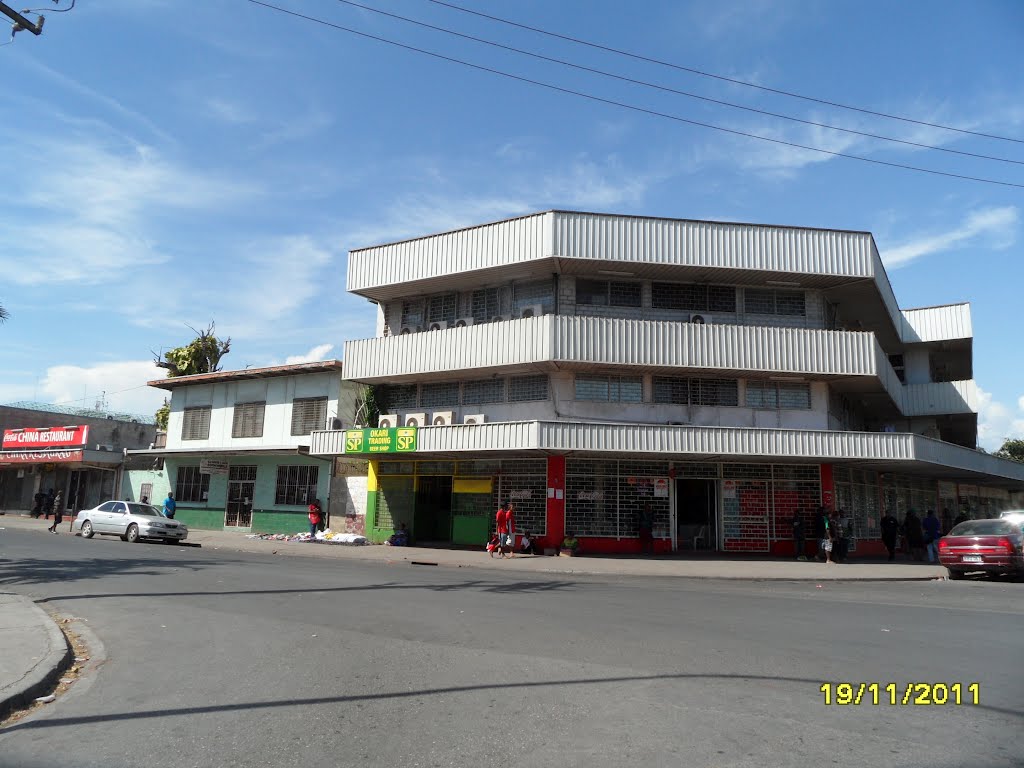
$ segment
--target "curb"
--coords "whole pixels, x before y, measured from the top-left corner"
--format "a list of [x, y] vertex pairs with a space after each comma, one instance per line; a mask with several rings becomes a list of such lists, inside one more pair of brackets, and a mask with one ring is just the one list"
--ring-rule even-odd
[[46, 694], [53, 688], [72, 660], [72, 649], [66, 637], [51, 616], [34, 603], [26, 598], [14, 595], [23, 602], [26, 607], [43, 618], [48, 647], [46, 657], [30, 671], [20, 682], [18, 689], [0, 698], [0, 719], [6, 718], [12, 711], [28, 706], [38, 697]]

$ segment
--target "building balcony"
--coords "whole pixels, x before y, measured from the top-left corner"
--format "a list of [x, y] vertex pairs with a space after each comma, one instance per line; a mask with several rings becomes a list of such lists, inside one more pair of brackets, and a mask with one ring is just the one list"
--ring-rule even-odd
[[978, 389], [973, 379], [963, 381], [939, 382], [904, 386], [904, 395], [903, 412], [905, 416], [953, 415], [958, 414], [976, 414], [979, 409]]

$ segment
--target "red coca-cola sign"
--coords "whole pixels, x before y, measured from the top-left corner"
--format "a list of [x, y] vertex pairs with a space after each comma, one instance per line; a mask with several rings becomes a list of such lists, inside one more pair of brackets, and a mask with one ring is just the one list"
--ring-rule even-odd
[[7, 450], [65, 448], [86, 446], [88, 439], [89, 426], [65, 426], [61, 427], [9, 429], [4, 431], [2, 448]]

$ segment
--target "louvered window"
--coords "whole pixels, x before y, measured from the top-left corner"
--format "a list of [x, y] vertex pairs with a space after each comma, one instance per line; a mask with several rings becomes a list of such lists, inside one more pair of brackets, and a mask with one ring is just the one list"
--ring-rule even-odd
[[690, 389], [690, 400], [692, 405], [707, 406], [738, 406], [738, 381], [727, 379], [692, 379]]
[[468, 405], [503, 402], [505, 398], [505, 379], [496, 378], [470, 381], [465, 382], [463, 386], [463, 404]]
[[183, 412], [182, 431], [181, 440], [204, 440], [209, 438], [212, 407], [208, 406], [185, 408]]
[[254, 438], [263, 436], [265, 412], [265, 402], [235, 403], [233, 414], [232, 438]]
[[747, 288], [744, 292], [744, 310], [749, 314], [777, 315], [786, 316], [806, 316], [806, 300], [804, 291], [794, 291]]
[[751, 408], [768, 409], [811, 409], [810, 385], [806, 383], [783, 383], [767, 381], [748, 381], [746, 387], [746, 406]]
[[510, 402], [518, 402], [541, 401], [549, 399], [549, 384], [547, 375], [542, 374], [537, 375], [513, 377], [509, 378], [508, 398]]
[[652, 307], [658, 309], [668, 309], [707, 312], [719, 312], [734, 313], [736, 309], [736, 288], [729, 286], [677, 283], [657, 283], [652, 283]]
[[316, 398], [298, 398], [293, 400], [291, 430], [292, 436], [307, 435], [313, 431], [326, 428], [327, 397], [318, 397]]
[[472, 302], [471, 304], [472, 312], [475, 322], [488, 322], [491, 318], [501, 314], [500, 289], [496, 288], [475, 290], [472, 295]]
[[575, 399], [583, 401], [643, 402], [642, 377], [594, 376], [577, 376], [575, 380]]
[[576, 303], [584, 305], [631, 307], [641, 307], [641, 283], [576, 279]]

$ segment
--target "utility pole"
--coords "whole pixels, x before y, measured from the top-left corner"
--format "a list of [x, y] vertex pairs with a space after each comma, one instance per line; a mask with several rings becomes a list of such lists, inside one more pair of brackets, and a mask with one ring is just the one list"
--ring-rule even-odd
[[12, 36], [23, 29], [31, 32], [37, 36], [41, 34], [45, 19], [42, 15], [38, 16], [38, 20], [34, 24], [25, 17], [0, 0], [0, 12], [14, 21]]

